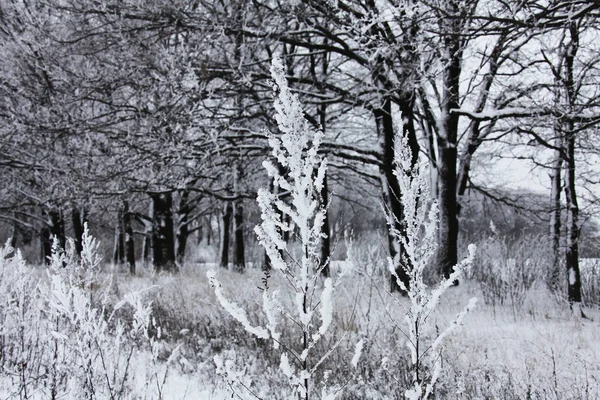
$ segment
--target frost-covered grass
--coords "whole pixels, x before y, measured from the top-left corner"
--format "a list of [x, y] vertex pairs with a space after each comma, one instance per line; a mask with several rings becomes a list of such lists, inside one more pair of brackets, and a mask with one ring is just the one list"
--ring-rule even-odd
[[[527, 398], [527, 392], [534, 398], [598, 398], [600, 390], [600, 311], [592, 309], [585, 310], [594, 321], [573, 317], [568, 307], [556, 301], [552, 295], [543, 289], [531, 289], [521, 309], [516, 315], [511, 305], [492, 306], [482, 303], [472, 312], [458, 331], [448, 338], [443, 364], [444, 369], [437, 388], [441, 398]], [[351, 276], [346, 277], [334, 302], [337, 312], [331, 327], [336, 327], [334, 340], [343, 336], [343, 342], [326, 367], [332, 370], [329, 379], [340, 382], [349, 382], [341, 398], [402, 399], [404, 390], [410, 386], [410, 354], [390, 320], [402, 321], [403, 315], [385, 290], [388, 282], [386, 277], [376, 274], [369, 276], [362, 272], [369, 270], [368, 266], [358, 265]], [[237, 322], [221, 308], [210, 288], [204, 274], [212, 265], [187, 266], [181, 277], [159, 277], [155, 282], [164, 284], [159, 291], [162, 313], [173, 321], [173, 331], [167, 334], [174, 341], [186, 342], [186, 356], [197, 368], [193, 376], [203, 377], [208, 386], [221, 384], [214, 373], [212, 355], [234, 348], [237, 357], [246, 363], [246, 377], [251, 387], [263, 389], [264, 393], [287, 389], [287, 384], [283, 384], [277, 368], [269, 367], [270, 363], [278, 360], [278, 353], [265, 343], [249, 336]], [[218, 272], [224, 288], [238, 304], [244, 304], [251, 321], [261, 321], [260, 286], [262, 272], [251, 268], [244, 276], [223, 269]], [[455, 318], [457, 312], [474, 296], [481, 297], [481, 286], [474, 281], [465, 281], [447, 292], [434, 316], [434, 329], [445, 326]], [[360, 337], [365, 339], [364, 353], [356, 371], [352, 366], [353, 346]], [[389, 363], [404, 372], [390, 377], [380, 363], [386, 356]], [[152, 277], [130, 279], [129, 287], [146, 286], [152, 282]], [[274, 276], [270, 284], [275, 289], [286, 283]], [[178, 334], [183, 329], [191, 330], [185, 335]], [[400, 296], [399, 301], [409, 302]]]
[[[592, 320], [574, 318], [567, 307], [541, 286], [528, 291], [522, 307], [516, 312], [509, 304], [491, 306], [482, 301], [447, 342], [442, 373], [437, 386], [438, 398], [482, 399], [487, 398], [516, 399], [532, 398], [551, 399], [594, 399], [600, 397], [600, 311], [588, 307], [585, 312]], [[244, 378], [248, 385], [269, 398], [283, 398], [290, 388], [272, 363], [279, 360], [279, 354], [266, 342], [251, 336], [221, 307], [209, 285], [205, 273], [216, 264], [189, 264], [176, 276], [156, 276], [144, 270], [135, 278], [119, 272], [113, 276], [110, 303], [117, 304], [127, 293], [145, 291], [146, 304], [152, 301], [152, 314], [162, 329], [161, 344], [153, 354], [142, 334], [132, 355], [128, 391], [123, 398], [150, 399], [158, 398], [158, 386], [167, 371], [161, 391], [164, 399], [230, 399], [227, 384], [217, 376], [213, 357], [223, 352], [236, 356], [245, 369]], [[402, 399], [404, 390], [410, 386], [410, 354], [390, 320], [402, 321], [403, 315], [387, 292], [388, 278], [380, 272], [386, 268], [385, 261], [372, 254], [368, 247], [355, 243], [353, 250], [358, 260], [351, 273], [340, 284], [334, 303], [336, 311], [332, 325], [333, 340], [343, 337], [342, 343], [323, 368], [332, 370], [329, 379], [333, 382], [348, 382], [341, 399]], [[251, 321], [264, 322], [259, 288], [263, 274], [259, 269], [249, 269], [243, 275], [220, 268], [218, 275], [230, 298], [245, 307]], [[446, 326], [472, 296], [482, 297], [482, 285], [465, 279], [460, 286], [447, 291], [435, 313], [433, 328]], [[19, 394], [19, 368], [10, 368], [9, 359], [16, 354], [12, 343], [7, 343], [6, 301], [2, 316], [0, 399], [27, 398]], [[25, 287], [25, 299], [38, 292], [31, 288], [49, 282], [45, 269], [23, 266], [18, 275], [13, 264], [4, 266], [2, 278], [3, 301], [9, 293], [13, 297], [22, 288], [15, 283], [18, 276], [31, 278], [30, 286]], [[47, 362], [34, 343], [47, 337], [37, 324], [42, 315], [26, 323], [31, 342], [26, 348], [34, 361]], [[28, 398], [50, 398], [43, 382], [43, 374], [32, 374]], [[356, 370], [351, 364], [355, 344], [358, 338], [365, 338], [363, 354]], [[98, 275], [94, 293], [102, 293], [108, 284], [109, 267]], [[380, 364], [384, 356], [398, 370], [403, 371], [390, 376]], [[287, 283], [275, 274], [270, 281], [274, 291]], [[119, 317], [131, 322], [130, 308]], [[79, 399], [81, 395], [72, 393], [61, 398]], [[68, 368], [68, 364], [53, 366], [58, 371]], [[151, 371], [159, 371], [160, 380], [152, 376]], [[36, 315], [32, 309], [25, 317]], [[406, 298], [398, 297], [400, 302], [408, 302]]]

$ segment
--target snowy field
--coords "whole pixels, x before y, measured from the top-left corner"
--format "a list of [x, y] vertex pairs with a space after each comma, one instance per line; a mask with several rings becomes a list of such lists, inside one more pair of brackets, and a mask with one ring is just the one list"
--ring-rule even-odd
[[[262, 399], [290, 398], [290, 385], [279, 369], [279, 352], [269, 343], [252, 337], [219, 304], [206, 278], [207, 271], [217, 266], [209, 264], [189, 264], [177, 276], [155, 276], [143, 271], [136, 278], [115, 271], [110, 280], [107, 272], [98, 273], [94, 284], [80, 292], [95, 299], [87, 307], [98, 310], [104, 304], [106, 311], [102, 319], [70, 303], [78, 298], [72, 289], [58, 285], [56, 276], [39, 269], [4, 262], [2, 273], [2, 372], [0, 384], [0, 399], [52, 399], [51, 388], [55, 388], [55, 398], [77, 399], [93, 385], [96, 392], [88, 398], [156, 399], [232, 399], [231, 387], [237, 390], [234, 398], [255, 399], [240, 383]], [[574, 317], [569, 309], [540, 285], [529, 291], [518, 310], [508, 304], [491, 306], [482, 301], [480, 285], [473, 281], [465, 281], [446, 293], [432, 319], [430, 335], [450, 323], [472, 296], [481, 299], [461, 327], [448, 338], [444, 349], [442, 374], [437, 387], [438, 398], [475, 399], [519, 399], [523, 398], [594, 399], [600, 397], [600, 313], [597, 308], [584, 309], [588, 318]], [[338, 295], [333, 299], [332, 335], [324, 347], [340, 342], [324, 367], [330, 371], [329, 383], [342, 389], [339, 399], [401, 399], [409, 381], [409, 352], [404, 334], [401, 330], [407, 299], [387, 291], [388, 281], [374, 266], [353, 265], [350, 273], [340, 279]], [[252, 323], [265, 322], [260, 303], [262, 271], [250, 268], [243, 275], [220, 268], [217, 274], [228, 297], [246, 310]], [[125, 333], [115, 341], [117, 316], [105, 326], [102, 322], [123, 298], [131, 303], [121, 307]], [[214, 359], [217, 355], [234, 361], [230, 369], [238, 375], [236, 383], [217, 374]], [[364, 351], [356, 368], [351, 365], [355, 342], [364, 338]], [[271, 287], [284, 289], [286, 281], [274, 274], [270, 279]], [[66, 331], [43, 331], [54, 324], [62, 325]], [[62, 312], [56, 304], [61, 292], [65, 297]], [[136, 327], [136, 319], [142, 325], [145, 317], [151, 318], [148, 325]], [[343, 263], [335, 263], [332, 268], [335, 276]], [[87, 364], [91, 368], [89, 376], [81, 372]], [[293, 326], [283, 324], [282, 330], [293, 330]], [[114, 363], [109, 357], [120, 357], [120, 363]], [[43, 310], [28, 309], [37, 303]], [[90, 328], [87, 337], [80, 332]], [[116, 342], [121, 350], [114, 353]], [[136, 298], [127, 293], [141, 293]], [[10, 339], [21, 343], [6, 343]]]

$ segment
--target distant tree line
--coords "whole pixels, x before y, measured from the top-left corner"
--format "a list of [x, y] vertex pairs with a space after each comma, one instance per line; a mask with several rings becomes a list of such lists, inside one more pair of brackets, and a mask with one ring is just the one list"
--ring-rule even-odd
[[[378, 195], [395, 218], [394, 229], [403, 232], [403, 206], [394, 166], [394, 137], [405, 134], [412, 151], [411, 166], [426, 158], [430, 166], [432, 195], [440, 209], [437, 266], [447, 278], [458, 261], [459, 220], [466, 193], [474, 190], [493, 199], [496, 188], [481, 166], [491, 155], [509, 152], [548, 172], [551, 204], [547, 211], [556, 265], [564, 265], [555, 278], [567, 277], [569, 301], [581, 302], [578, 251], [581, 227], [580, 204], [596, 203], [591, 187], [600, 183], [592, 168], [598, 157], [600, 54], [598, 23], [600, 4], [595, 1], [566, 1], [430, 0], [382, 1], [170, 0], [81, 1], [69, 0], [4, 1], [0, 6], [0, 164], [2, 183], [0, 221], [24, 242], [40, 239], [43, 260], [48, 258], [54, 238], [64, 247], [66, 225], [71, 226], [78, 250], [85, 221], [98, 215], [114, 215], [115, 236], [114, 261], [125, 264], [135, 274], [137, 252], [151, 260], [156, 270], [175, 271], [183, 260], [191, 234], [210, 231], [214, 215], [220, 219], [220, 263], [244, 271], [247, 212], [259, 186], [268, 186], [283, 199], [288, 195], [268, 179], [259, 165], [269, 155], [266, 131], [276, 132], [269, 64], [275, 54], [281, 54], [291, 88], [300, 96], [309, 121], [326, 133], [322, 149], [331, 164], [320, 198], [326, 204], [331, 196], [331, 185], [351, 186]], [[407, 269], [405, 249], [389, 237], [389, 254]], [[328, 220], [323, 226], [322, 258], [330, 257], [332, 227]], [[403, 267], [396, 272], [408, 284]]]

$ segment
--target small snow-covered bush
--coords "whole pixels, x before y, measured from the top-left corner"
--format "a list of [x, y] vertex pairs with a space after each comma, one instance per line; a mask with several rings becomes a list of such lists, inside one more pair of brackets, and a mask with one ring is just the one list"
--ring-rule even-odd
[[[258, 201], [262, 214], [262, 222], [255, 230], [261, 244], [265, 249], [272, 269], [283, 275], [288, 283], [285, 294], [270, 289], [266, 278], [262, 293], [262, 306], [266, 319], [265, 327], [254, 325], [249, 319], [246, 311], [226, 297], [214, 271], [209, 272], [208, 277], [222, 306], [253, 335], [261, 339], [271, 340], [274, 350], [281, 350], [279, 368], [293, 389], [293, 398], [310, 399], [312, 392], [322, 399], [333, 400], [341, 391], [341, 387], [327, 385], [327, 374], [318, 375], [319, 368], [340, 342], [333, 343], [327, 351], [321, 352], [318, 345], [328, 334], [333, 318], [333, 299], [336, 286], [332, 278], [322, 278], [322, 270], [328, 266], [329, 260], [321, 260], [319, 252], [326, 209], [319, 196], [321, 192], [326, 171], [326, 161], [318, 153], [323, 134], [320, 130], [311, 128], [304, 116], [299, 100], [289, 89], [281, 60], [274, 58], [271, 70], [279, 95], [275, 103], [276, 117], [282, 136], [270, 135], [269, 142], [274, 160], [281, 168], [269, 160], [262, 164], [276, 186], [290, 194], [291, 203], [286, 203], [276, 195], [264, 189], [259, 190]], [[244, 382], [242, 373], [232, 360], [216, 356], [215, 360], [219, 372], [229, 380], [250, 390]], [[283, 233], [292, 229], [291, 223], [297, 227], [299, 234], [300, 252], [294, 252], [283, 239]], [[281, 317], [291, 321], [296, 328], [290, 333], [282, 332]], [[353, 365], [357, 364], [362, 346], [360, 341], [351, 360]], [[283, 220], [282, 215], [288, 216], [291, 222]]]
[[[89, 235], [86, 225], [83, 238], [83, 252], [76, 257], [74, 243], [69, 241], [64, 251], [55, 243], [50, 265], [46, 270], [46, 276], [40, 271], [26, 265], [19, 252], [6, 245], [0, 252], [0, 364], [2, 368], [0, 375], [0, 394], [24, 399], [37, 398], [119, 399], [132, 397], [139, 389], [135, 385], [136, 374], [132, 373], [133, 356], [148, 343], [147, 351], [153, 355], [157, 352], [153, 347], [159, 342], [148, 336], [151, 323], [151, 305], [145, 303], [141, 292], [128, 293], [122, 300], [115, 303], [109, 294], [111, 285], [106, 285], [98, 279], [101, 259], [98, 255], [99, 243]], [[162, 379], [164, 375], [153, 374], [147, 382]]]

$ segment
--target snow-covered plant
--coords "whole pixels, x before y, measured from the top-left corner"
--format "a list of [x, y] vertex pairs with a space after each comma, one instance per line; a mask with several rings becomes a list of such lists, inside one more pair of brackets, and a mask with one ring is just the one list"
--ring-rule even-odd
[[[432, 339], [426, 338], [429, 321], [443, 294], [472, 263], [475, 252], [475, 245], [468, 245], [468, 256], [455, 267], [451, 275], [434, 288], [430, 290], [424, 281], [424, 273], [436, 250], [436, 231], [438, 210], [435, 202], [428, 207], [429, 191], [427, 181], [428, 173], [425, 167], [411, 165], [411, 151], [405, 135], [396, 137], [395, 150], [396, 175], [400, 186], [400, 200], [404, 207], [402, 226], [406, 230], [402, 233], [395, 229], [393, 217], [388, 212], [388, 223], [391, 234], [405, 251], [394, 259], [388, 258], [388, 267], [400, 288], [406, 292], [410, 302], [409, 307], [398, 302], [405, 310], [405, 325], [400, 327], [407, 338], [407, 345], [410, 350], [413, 376], [412, 380], [413, 386], [403, 394], [411, 400], [428, 399], [432, 394], [441, 370], [443, 344], [446, 337], [461, 324], [466, 315], [475, 307], [476, 298], [472, 298], [467, 305], [446, 328], [440, 332]], [[408, 289], [396, 272], [398, 268], [404, 268], [409, 280]]]
[[[51, 341], [55, 349], [60, 349], [63, 361], [61, 367], [68, 368], [68, 376], [62, 389], [64, 394], [76, 395], [82, 398], [123, 398], [130, 390], [131, 377], [129, 372], [131, 361], [135, 348], [134, 337], [144, 334], [147, 329], [147, 322], [138, 322], [140, 314], [145, 315], [148, 309], [141, 302], [127, 301], [138, 297], [132, 294], [109, 310], [108, 305], [108, 293], [102, 293], [102, 303], [94, 304], [92, 294], [97, 288], [94, 284], [101, 260], [99, 253], [99, 243], [90, 235], [86, 224], [83, 236], [81, 257], [74, 257], [74, 245], [70, 242], [63, 253], [55, 246], [49, 269], [49, 283], [43, 291], [46, 297], [44, 312], [52, 323]], [[115, 317], [118, 310], [128, 302], [134, 309], [134, 322], [130, 328]]]
[[86, 290], [91, 297], [94, 291], [100, 286], [98, 280], [102, 259], [100, 244], [97, 239], [91, 236], [86, 221], [82, 237], [82, 249], [81, 253], [77, 253], [75, 243], [73, 239], [69, 238], [64, 249], [60, 245], [59, 241], [55, 239], [53, 243], [48, 272], [54, 275], [59, 275], [64, 279], [68, 280], [68, 284]]
[[[334, 283], [331, 278], [322, 279], [321, 273], [329, 261], [320, 259], [320, 243], [323, 237], [322, 227], [326, 214], [326, 206], [319, 197], [326, 172], [326, 160], [317, 153], [324, 134], [319, 130], [312, 128], [305, 118], [298, 98], [288, 87], [281, 59], [274, 58], [271, 69], [278, 95], [275, 104], [277, 122], [282, 135], [270, 135], [269, 140], [274, 160], [281, 168], [269, 160], [262, 163], [280, 191], [289, 193], [292, 202], [288, 203], [266, 189], [260, 189], [257, 198], [261, 211], [262, 223], [255, 228], [259, 241], [266, 251], [272, 268], [285, 276], [293, 299], [291, 306], [280, 300], [278, 292], [265, 287], [262, 296], [262, 303], [267, 322], [265, 327], [252, 325], [244, 310], [226, 298], [213, 270], [209, 272], [208, 277], [222, 306], [252, 334], [263, 339], [271, 339], [275, 349], [282, 348], [279, 367], [301, 399], [308, 399], [313, 388], [315, 373], [332, 351], [323, 355], [315, 354], [315, 346], [327, 334], [332, 322]], [[300, 329], [300, 343], [283, 343], [278, 325], [281, 315], [290, 320]], [[292, 224], [298, 228], [301, 247], [300, 254], [293, 254], [283, 238], [283, 233], [292, 230]], [[321, 397], [333, 400], [340, 391], [323, 388]], [[219, 365], [224, 366], [229, 365], [219, 357]], [[282, 215], [288, 216], [291, 223], [286, 223]], [[219, 368], [223, 371], [233, 371], [229, 368]], [[227, 373], [229, 379], [235, 374]], [[352, 362], [358, 362], [358, 355]], [[324, 381], [319, 384], [324, 387]]]
[[27, 268], [26, 264], [19, 251], [12, 248], [8, 241], [0, 250], [0, 372], [0, 394], [9, 398], [28, 398], [35, 390], [35, 386], [47, 376], [47, 372], [45, 362], [49, 360], [43, 357], [45, 345], [35, 333], [45, 331], [46, 327], [39, 306], [42, 300], [39, 290], [39, 280], [31, 269]]
[[[113, 399], [128, 398], [134, 391], [136, 375], [131, 372], [134, 357], [138, 357], [145, 341], [136, 340], [145, 337], [150, 344], [148, 351], [154, 359], [157, 340], [148, 337], [148, 332], [151, 321], [151, 307], [143, 301], [141, 292], [131, 293], [112, 307], [107, 291], [97, 285], [97, 273], [101, 259], [98, 254], [99, 244], [85, 231], [82, 257], [76, 256], [71, 242], [64, 250], [55, 245], [46, 277], [37, 269], [26, 265], [19, 252], [7, 245], [0, 249], [0, 397], [19, 398], [50, 398]], [[167, 373], [153, 375], [159, 390]], [[99, 302], [90, 294], [95, 291], [101, 294]]]

